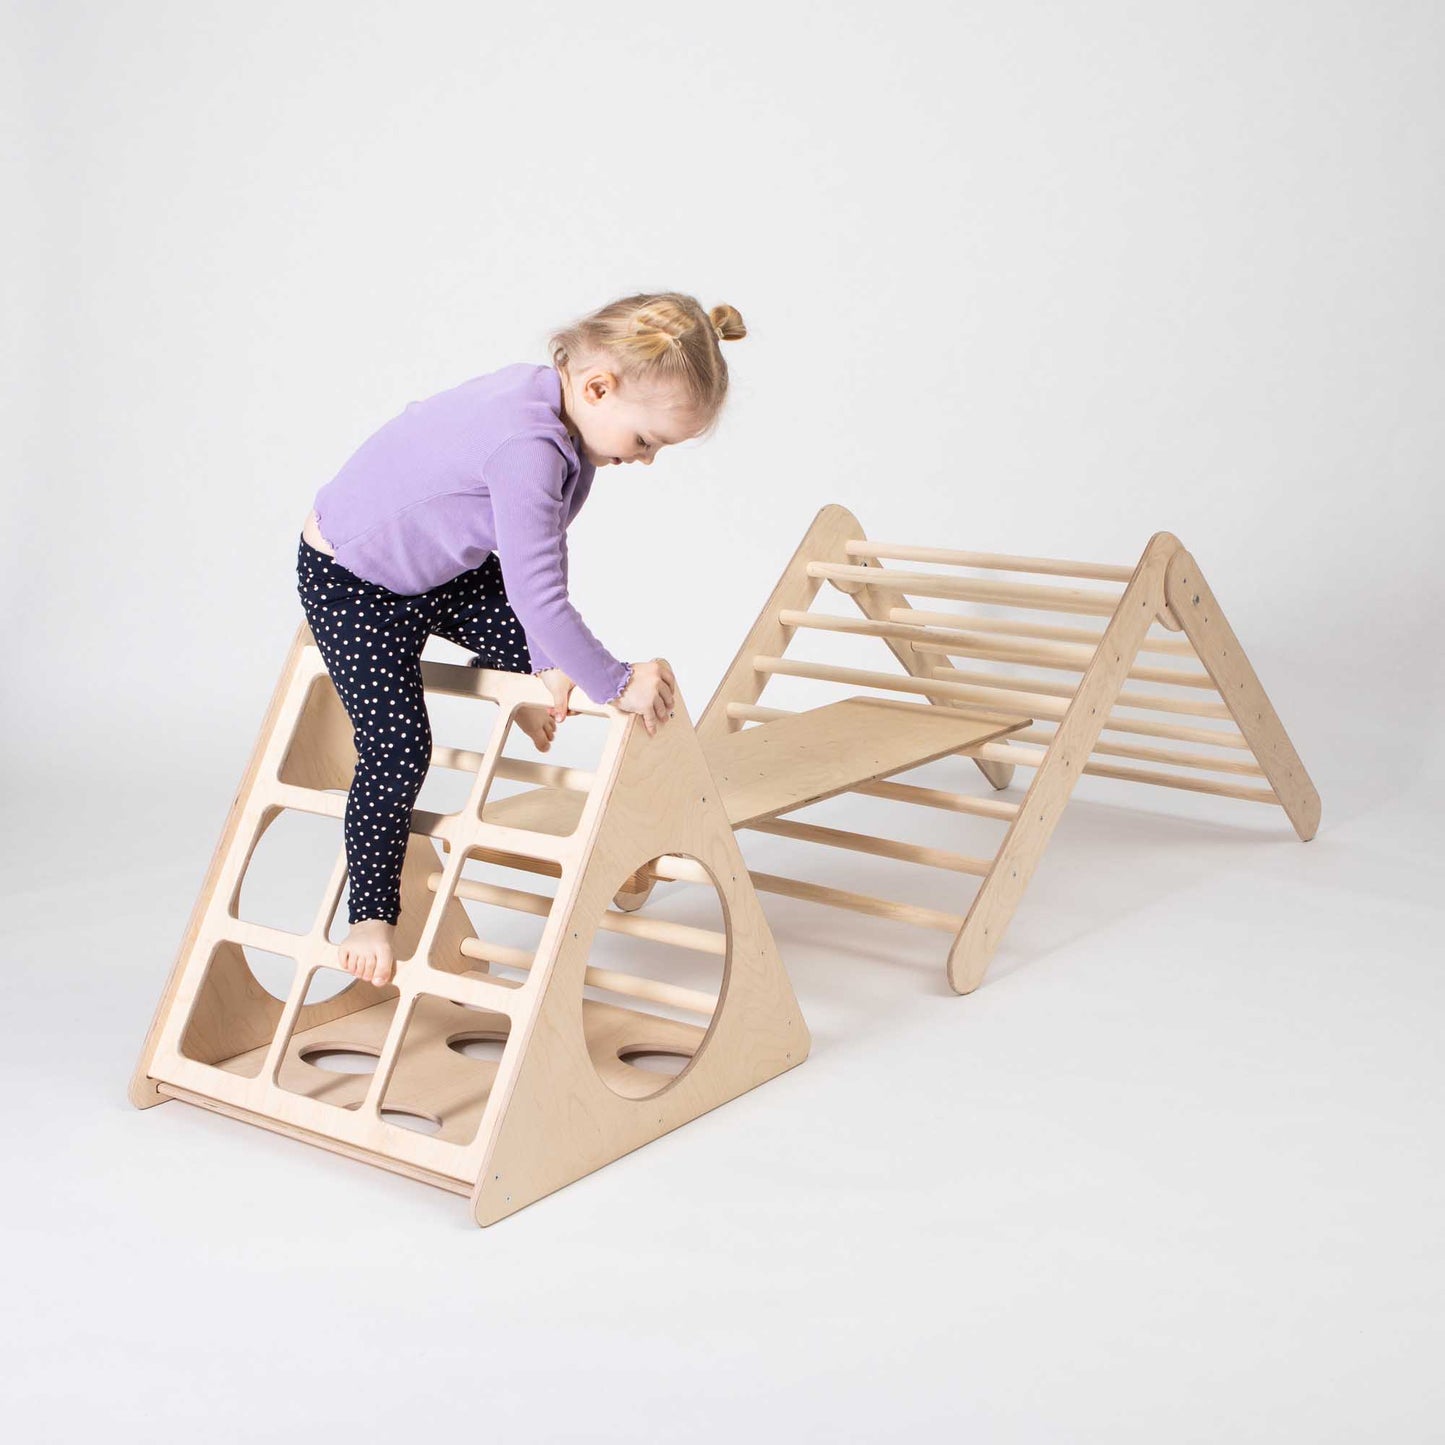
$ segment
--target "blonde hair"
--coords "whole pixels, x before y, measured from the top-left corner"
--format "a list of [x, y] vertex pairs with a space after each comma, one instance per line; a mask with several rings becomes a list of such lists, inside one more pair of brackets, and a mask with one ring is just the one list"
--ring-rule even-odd
[[720, 341], [742, 339], [747, 333], [739, 311], [729, 305], [718, 305], [705, 312], [694, 296], [676, 292], [638, 294], [620, 298], [552, 335], [548, 344], [553, 364], [559, 367], [603, 358], [623, 382], [636, 381], [647, 387], [672, 385], [705, 423], [700, 436], [714, 427], [728, 391], [728, 369], [720, 350]]

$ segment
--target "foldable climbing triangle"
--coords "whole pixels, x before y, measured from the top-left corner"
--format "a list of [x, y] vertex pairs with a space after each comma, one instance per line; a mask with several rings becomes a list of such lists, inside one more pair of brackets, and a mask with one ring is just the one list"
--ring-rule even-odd
[[[981, 878], [966, 916], [755, 872], [757, 888], [953, 933], [948, 983], [964, 994], [980, 982], [1081, 773], [1282, 806], [1302, 839], [1312, 838], [1319, 821], [1319, 796], [1194, 560], [1173, 535], [1157, 533], [1134, 568], [870, 542], [851, 513], [837, 505], [819, 511], [697, 725], [704, 751], [725, 795], [729, 792], [730, 759], [757, 722], [766, 729], [819, 716], [756, 705], [765, 685], [779, 675], [876, 688], [927, 700], [895, 705], [912, 714], [958, 712], [1004, 724], [1014, 735], [961, 745], [996, 789], [1007, 788], [1017, 765], [1035, 770], [1027, 792], [1019, 803], [871, 779], [849, 791], [990, 819], [1007, 827], [991, 857], [976, 857], [777, 818], [800, 800], [764, 819], [730, 807], [732, 823], [814, 843], [904, 859]], [[800, 629], [880, 638], [903, 672], [867, 670], [789, 659], [784, 654]], [[849, 618], [812, 610], [824, 582], [851, 596], [864, 617]], [[666, 859], [631, 880], [622, 898], [638, 908], [655, 880], [671, 876]], [[999, 572], [1113, 584], [1109, 589], [996, 580]], [[910, 606], [909, 598], [944, 599], [973, 611], [923, 611]], [[883, 559], [950, 569], [928, 573], [884, 568]], [[1198, 662], [1199, 668], [1139, 661], [1141, 654]], [[1065, 624], [1033, 621], [1039, 614], [1062, 614]]]
[[[355, 761], [350, 727], [309, 630], [300, 626], [153, 1022], [130, 1092], [140, 1108], [176, 1097], [471, 1197], [476, 1222], [486, 1225], [794, 1066], [808, 1055], [809, 1036], [681, 697], [672, 720], [650, 737], [639, 719], [573, 694], [573, 710], [607, 719], [600, 763], [592, 773], [501, 756], [515, 708], [549, 701], [542, 684], [529, 676], [423, 661], [426, 692], [495, 703], [499, 714], [483, 753], [436, 747], [432, 761], [473, 774], [467, 801], [455, 814], [414, 810], [404, 865], [395, 981], [384, 988], [351, 978], [335, 996], [311, 1002], [311, 983], [337, 959], [327, 935], [347, 873], [341, 852], [310, 931], [302, 935], [243, 920], [236, 910], [243, 877], [264, 831], [286, 809], [341, 819]], [[686, 865], [691, 880], [716, 887], [725, 922], [723, 932], [616, 912], [606, 906], [628, 875], [665, 854]], [[597, 928], [722, 957], [722, 986], [715, 997], [670, 981], [588, 966]], [[476, 936], [463, 897], [546, 918], [533, 952]], [[527, 779], [571, 801], [564, 824], [526, 817], [526, 795], [487, 801], [493, 776]], [[463, 877], [469, 859], [555, 877], [554, 898]], [[294, 959], [294, 978], [282, 998], [265, 989], [248, 962], [247, 948]], [[337, 1075], [311, 1061], [338, 1048], [376, 1057], [371, 1075]], [[675, 1078], [650, 1072], [627, 1061], [647, 1050], [687, 1057]], [[484, 1063], [457, 1052], [457, 1041], [496, 1039], [501, 1059]], [[410, 1113], [432, 1122], [431, 1136], [391, 1121]], [[584, 983], [621, 999], [620, 1005], [584, 996]]]

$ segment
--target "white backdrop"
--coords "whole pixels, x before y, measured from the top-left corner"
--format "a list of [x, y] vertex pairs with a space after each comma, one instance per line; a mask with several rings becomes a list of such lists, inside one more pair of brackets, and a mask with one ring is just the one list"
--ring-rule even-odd
[[[751, 334], [726, 348], [734, 389], [716, 437], [666, 451], [652, 468], [605, 469], [571, 536], [573, 599], [615, 654], [669, 657], [696, 716], [816, 508], [838, 500], [878, 539], [1129, 562], [1159, 528], [1179, 533], [1209, 577], [1325, 795], [1325, 833], [1442, 780], [1441, 482], [1445, 317], [1445, 9], [1431, 2], [754, 4], [156, 3], [38, 0], [4, 5], [3, 113], [4, 297], [4, 751], [12, 912], [28, 920], [14, 965], [36, 978], [60, 962], [63, 920], [89, 919], [87, 958], [124, 932], [125, 968], [110, 997], [128, 1026], [72, 1105], [112, 1111], [300, 614], [293, 574], [298, 529], [315, 493], [367, 434], [408, 402], [514, 360], [545, 360], [549, 331], [621, 293], [674, 288], [739, 307]], [[999, 1438], [1126, 1438], [1121, 1420], [1076, 1399], [1056, 1414], [1000, 1411], [973, 1420]], [[1397, 853], [1421, 905], [1441, 847], [1433, 812]], [[474, 1263], [521, 1240], [516, 1221], [478, 1239], [448, 1231], [443, 1250]], [[172, 1122], [120, 1114], [118, 1160]], [[389, 1229], [426, 1233], [439, 1212], [416, 1223], [388, 1191]], [[1365, 1392], [1315, 1430], [1368, 1417]], [[1199, 1438], [1154, 1416], [1140, 1438]], [[536, 1210], [539, 1250], [567, 1210]], [[151, 936], [137, 949], [135, 911], [145, 890]], [[822, 1081], [792, 1097], [805, 1116]]]

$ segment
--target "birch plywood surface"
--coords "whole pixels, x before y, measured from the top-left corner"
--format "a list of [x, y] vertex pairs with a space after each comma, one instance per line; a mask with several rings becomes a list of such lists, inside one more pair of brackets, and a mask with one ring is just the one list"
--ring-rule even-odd
[[[848, 789], [1000, 737], [1029, 725], [1028, 716], [1000, 721], [975, 718], [961, 711], [858, 696], [733, 733], [715, 735], [705, 752], [731, 826], [737, 828], [835, 795]], [[569, 833], [581, 808], [581, 794], [543, 787], [489, 803], [485, 820], [511, 826]]]
[[[674, 697], [675, 720], [651, 737], [636, 718], [574, 695], [573, 708], [608, 720], [600, 759], [574, 800], [566, 829], [497, 825], [482, 813], [482, 801], [502, 767], [501, 748], [516, 709], [545, 701], [544, 685], [526, 675], [424, 662], [426, 691], [493, 705], [489, 742], [480, 754], [434, 749], [433, 762], [471, 774], [467, 800], [450, 814], [414, 810], [402, 880], [395, 979], [384, 989], [353, 981], [330, 1001], [307, 1005], [314, 976], [337, 962], [330, 934], [347, 874], [345, 853], [337, 858], [308, 932], [285, 930], [239, 911], [243, 877], [264, 831], [285, 809], [341, 819], [335, 788], [349, 786], [356, 755], [334, 708], [307, 705], [332, 687], [309, 630], [302, 623], [144, 1047], [130, 1095], [140, 1108], [175, 1097], [441, 1187], [468, 1191], [477, 1223], [489, 1224], [795, 1066], [808, 1056], [809, 1037], [681, 696]], [[608, 913], [607, 902], [647, 860], [675, 855], [687, 857], [721, 906], [723, 931]], [[650, 977], [644, 960], [600, 971], [589, 964], [594, 935], [601, 928], [721, 959], [716, 993]], [[464, 898], [544, 918], [540, 939], [530, 952], [483, 939], [461, 903]], [[499, 887], [463, 873], [469, 861], [504, 856], [557, 880], [553, 895]], [[285, 998], [267, 992], [253, 972], [248, 948], [292, 962]], [[348, 1069], [376, 1061], [369, 1073], [337, 1073], [317, 1056], [337, 1049], [352, 1055]], [[684, 1061], [679, 1073], [660, 1073], [634, 1062], [651, 1051]], [[624, 1007], [583, 998], [584, 984], [632, 1001]], [[660, 1015], [649, 1003], [687, 1010], [706, 1025]], [[526, 977], [517, 981], [490, 970], [493, 955]], [[484, 1039], [496, 1058], [464, 1051]], [[552, 778], [558, 770], [540, 767], [522, 774]]]
[[956, 710], [858, 696], [712, 739], [706, 749], [709, 766], [719, 785], [729, 820], [735, 828], [835, 795], [856, 786], [989, 741], [1029, 725], [1029, 717], [984, 720]]

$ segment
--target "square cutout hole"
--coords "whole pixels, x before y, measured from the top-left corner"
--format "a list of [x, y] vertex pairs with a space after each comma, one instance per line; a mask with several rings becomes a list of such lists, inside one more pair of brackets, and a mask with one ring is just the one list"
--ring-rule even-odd
[[287, 808], [272, 810], [246, 864], [236, 893], [234, 917], [302, 936], [310, 931], [324, 902], [329, 881], [340, 860], [344, 860], [344, 838], [341, 820]]
[[576, 830], [589, 792], [595, 785], [613, 720], [608, 717], [582, 713], [568, 718], [557, 728], [549, 748], [544, 753], [526, 732], [516, 710], [508, 721], [507, 733], [483, 802], [483, 820], [558, 837], [570, 836]]

